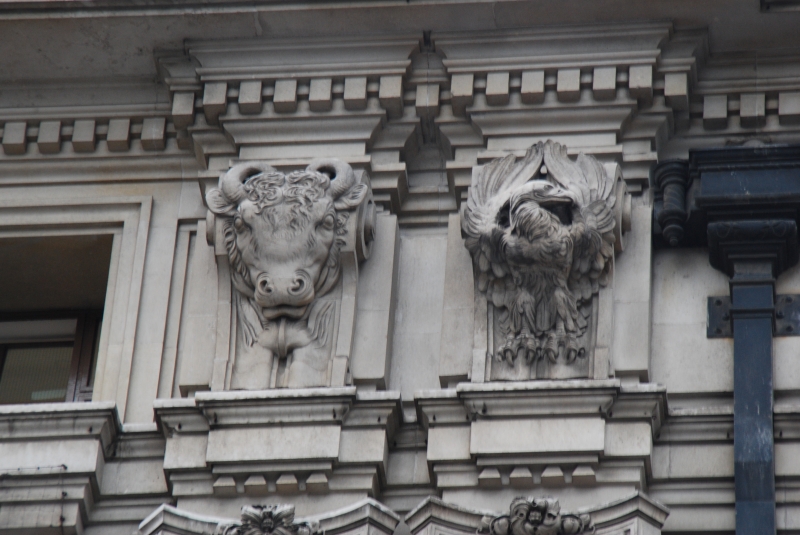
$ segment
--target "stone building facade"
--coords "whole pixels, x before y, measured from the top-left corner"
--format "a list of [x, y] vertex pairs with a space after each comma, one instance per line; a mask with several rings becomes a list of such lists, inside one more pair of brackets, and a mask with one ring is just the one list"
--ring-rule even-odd
[[0, 1], [0, 534], [337, 534], [458, 535], [767, 533], [800, 531], [800, 309], [797, 225], [800, 213], [800, 12], [794, 0], [727, 2], [535, 1], [218, 2], [149, 0], [138, 2]]

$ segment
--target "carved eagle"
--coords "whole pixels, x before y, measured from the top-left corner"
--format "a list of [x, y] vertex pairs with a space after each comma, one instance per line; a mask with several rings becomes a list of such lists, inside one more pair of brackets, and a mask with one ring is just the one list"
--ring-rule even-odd
[[530, 361], [545, 355], [554, 363], [562, 354], [569, 363], [586, 352], [577, 339], [586, 332], [591, 311], [591, 298], [605, 282], [614, 249], [615, 180], [595, 158], [580, 153], [575, 162], [569, 158], [565, 147], [552, 141], [533, 145], [521, 159], [511, 155], [490, 162], [474, 175], [462, 221], [465, 244], [473, 259], [478, 287], [497, 310], [506, 341], [496, 350], [496, 357], [511, 362], [520, 354]]

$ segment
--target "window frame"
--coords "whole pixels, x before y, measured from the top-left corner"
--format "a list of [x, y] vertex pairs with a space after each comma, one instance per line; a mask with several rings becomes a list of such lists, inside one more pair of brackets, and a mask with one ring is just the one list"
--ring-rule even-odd
[[[19, 184], [21, 187], [0, 198], [0, 237], [30, 237], [83, 234], [114, 234], [106, 295], [93, 388], [93, 401], [115, 401], [119, 413], [125, 415], [131, 395], [138, 401], [142, 393], [131, 391], [134, 355], [137, 350], [136, 336], [144, 284], [145, 258], [150, 243], [151, 217], [153, 210], [153, 195], [134, 195], [123, 187], [116, 195], [104, 185], [88, 185], [83, 193], [73, 196], [32, 196], [24, 186], [31, 185], [40, 186], [53, 176], [49, 172], [33, 177], [29, 172]], [[108, 182], [107, 173], [99, 173], [96, 178], [98, 182]], [[86, 179], [85, 168], [79, 174], [82, 180]]]
[[1, 379], [8, 349], [16, 348], [54, 347], [72, 344], [72, 353], [64, 402], [83, 402], [92, 400], [94, 383], [94, 374], [99, 346], [99, 337], [103, 314], [103, 310], [81, 310], [77, 311], [52, 311], [13, 313], [0, 313], [0, 322], [7, 321], [30, 321], [50, 319], [77, 319], [75, 332], [71, 341], [65, 340], [0, 343], [0, 377]]

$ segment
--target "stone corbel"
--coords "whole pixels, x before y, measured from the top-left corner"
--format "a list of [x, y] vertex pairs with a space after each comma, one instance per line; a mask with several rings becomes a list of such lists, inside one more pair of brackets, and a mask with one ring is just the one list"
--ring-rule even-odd
[[[420, 392], [415, 396], [420, 422], [428, 430], [426, 458], [436, 478], [437, 488], [446, 493], [482, 488], [516, 492], [541, 485], [574, 489], [601, 488], [610, 480], [638, 487], [651, 471], [653, 437], [659, 434], [666, 412], [666, 391], [664, 387], [653, 385], [621, 385], [619, 380], [564, 381], [461, 383], [454, 389]], [[463, 444], [455, 449], [452, 444]]]
[[123, 431], [115, 402], [100, 402], [25, 404], [0, 406], [0, 480], [6, 493], [11, 489], [11, 498], [4, 497], [0, 517], [0, 533], [20, 532], [80, 534], [89, 520], [89, 513], [107, 488], [103, 483], [104, 473], [113, 472], [112, 463]]
[[212, 381], [212, 390], [313, 386], [342, 386], [348, 382], [349, 361], [353, 352], [358, 300], [359, 264], [370, 257], [377, 226], [377, 215], [368, 175], [339, 160], [323, 159], [312, 162], [306, 169], [284, 174], [264, 162], [247, 162], [236, 165], [221, 176], [219, 189], [208, 189], [206, 195], [209, 210], [206, 224], [208, 243], [214, 246], [218, 262], [220, 305], [217, 326], [231, 325], [231, 332], [218, 332], [216, 361]]
[[[443, 348], [439, 379], [443, 385], [469, 377], [472, 381], [585, 378], [601, 379], [609, 376], [611, 339], [613, 298], [604, 288], [613, 286], [613, 254], [624, 250], [624, 233], [631, 228], [632, 204], [618, 164], [602, 164], [593, 157], [582, 154], [573, 162], [564, 146], [550, 141], [533, 145], [521, 159], [510, 155], [474, 169], [471, 189], [460, 220], [461, 237], [457, 233], [458, 218], [449, 219], [447, 270], [474, 272], [473, 292], [446, 291], [442, 338], [454, 349]], [[466, 332], [467, 322], [450, 322], [448, 314], [470, 315], [472, 311], [474, 333]], [[466, 363], [468, 341], [472, 341], [472, 363]], [[471, 266], [465, 253], [457, 244], [462, 241], [472, 258]]]
[[354, 386], [339, 388], [274, 389], [257, 391], [197, 392], [196, 397], [155, 401], [156, 418], [167, 442], [164, 466], [174, 497], [188, 496], [231, 497], [249, 504], [265, 493], [276, 493], [281, 500], [300, 494], [308, 504], [313, 496], [323, 502], [342, 490], [367, 496], [378, 492], [378, 481], [385, 481], [388, 460], [385, 454], [393, 440], [400, 416], [400, 395], [394, 392], [357, 392]]

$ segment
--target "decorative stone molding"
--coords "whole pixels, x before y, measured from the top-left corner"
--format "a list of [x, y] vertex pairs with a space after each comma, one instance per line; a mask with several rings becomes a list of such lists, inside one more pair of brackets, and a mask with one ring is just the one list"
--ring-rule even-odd
[[197, 392], [194, 398], [162, 400], [155, 401], [156, 417], [168, 443], [163, 468], [172, 484], [172, 496], [237, 496], [248, 503], [267, 492], [276, 493], [285, 501], [287, 495], [316, 496], [321, 501], [343, 489], [368, 495], [378, 492], [378, 481], [385, 478], [388, 460], [385, 454], [391, 443], [399, 421], [400, 395], [395, 392], [357, 392], [353, 386], [340, 388], [275, 389], [255, 391]]
[[138, 532], [142, 535], [160, 534], [169, 535], [310, 535], [328, 532], [346, 535], [355, 535], [367, 531], [381, 535], [391, 535], [401, 518], [386, 506], [371, 498], [366, 498], [343, 508], [317, 515], [298, 519], [294, 518], [295, 505], [256, 505], [243, 507], [240, 521], [196, 514], [168, 505], [162, 505], [140, 523]]
[[484, 516], [481, 526], [476, 532], [480, 535], [567, 535], [580, 534], [588, 532], [594, 533], [595, 529], [590, 514], [573, 514], [561, 513], [561, 509], [558, 499], [551, 497], [528, 497], [516, 497], [511, 503], [509, 513], [498, 516]]
[[[552, 28], [545, 31], [508, 30], [501, 32], [475, 32], [468, 37], [457, 33], [433, 33], [433, 41], [446, 57], [444, 64], [451, 78], [452, 114], [465, 115], [480, 129], [486, 140], [486, 151], [478, 154], [478, 162], [489, 160], [502, 151], [522, 151], [534, 141], [552, 139], [600, 159], [619, 163], [631, 191], [640, 191], [646, 184], [650, 166], [657, 160], [660, 146], [668, 137], [673, 125], [673, 110], [679, 101], [688, 103], [689, 91], [705, 52], [705, 36], [695, 33], [673, 34], [669, 23], [577, 28]], [[469, 185], [470, 175], [462, 170], [453, 168], [457, 189]], [[598, 47], [614, 52], [599, 56]]]
[[217, 530], [220, 535], [321, 535], [320, 527], [318, 522], [295, 522], [295, 505], [283, 504], [276, 505], [262, 505], [242, 506], [241, 521], [227, 525], [220, 523]]
[[491, 161], [474, 174], [467, 205], [463, 212], [462, 229], [466, 237], [465, 245], [472, 255], [477, 288], [488, 300], [488, 354], [504, 366], [492, 366], [491, 379], [519, 379], [551, 377], [550, 369], [538, 364], [544, 357], [554, 366], [560, 359], [569, 364], [592, 353], [591, 324], [597, 322], [594, 301], [601, 286], [606, 285], [616, 242], [622, 233], [625, 202], [625, 184], [593, 157], [580, 154], [575, 163], [568, 157], [565, 146], [550, 141], [532, 146], [521, 160], [512, 155]]
[[[116, 117], [106, 120], [102, 120], [67, 117], [54, 120], [50, 118], [6, 121], [0, 129], [4, 156], [20, 159], [38, 159], [61, 156], [113, 156], [120, 153], [141, 152], [147, 156], [164, 152], [179, 153], [191, 148], [185, 137], [177, 138], [175, 125], [164, 116], [147, 116], [143, 117]], [[30, 113], [34, 117], [39, 114]]]
[[573, 514], [561, 513], [557, 499], [551, 497], [543, 498], [517, 498], [512, 502], [510, 514], [481, 511], [445, 502], [435, 497], [429, 497], [406, 515], [405, 520], [413, 535], [469, 535], [485, 533], [510, 533], [522, 535], [534, 534], [563, 535], [574, 533], [592, 533], [621, 535], [625, 534], [636, 535], [659, 533], [669, 513], [666, 507], [640, 492], [636, 492], [629, 496], [606, 504], [583, 509]]
[[[508, 533], [552, 535], [561, 535], [596, 532], [605, 535], [629, 533], [635, 535], [659, 533], [669, 513], [667, 508], [639, 491], [613, 502], [585, 509], [573, 514], [560, 512], [559, 501], [554, 498], [517, 498], [512, 502], [511, 515], [462, 507], [431, 496], [412, 509], [403, 519], [413, 535], [473, 535], [477, 533], [501, 533], [503, 525], [516, 526], [514, 512], [525, 512], [526, 516], [518, 518], [523, 525], [533, 518], [534, 529], [517, 528], [505, 529]], [[369, 526], [370, 533], [391, 534], [402, 518], [383, 504], [370, 498], [366, 498], [351, 505], [326, 513], [294, 520], [294, 505], [242, 506], [242, 520], [236, 521], [191, 513], [169, 505], [162, 505], [140, 523], [139, 530], [140, 535], [150, 535], [156, 533], [190, 535], [277, 535], [332, 532], [347, 535], [354, 535]], [[540, 524], [536, 517], [539, 511], [543, 512]]]
[[[367, 175], [356, 172], [346, 163], [332, 158], [312, 161], [306, 169], [285, 174], [262, 162], [247, 162], [236, 165], [220, 177], [219, 188], [207, 190], [206, 199], [209, 209], [209, 228], [215, 231], [211, 241], [224, 247], [227, 252], [234, 292], [238, 345], [231, 378], [232, 388], [297, 387], [325, 386], [344, 383], [347, 359], [350, 351], [347, 329], [352, 333], [354, 311], [345, 308], [355, 306], [356, 262], [369, 258], [375, 234], [375, 211]], [[345, 366], [332, 366], [331, 356], [344, 357]], [[338, 287], [344, 270], [346, 287]], [[337, 297], [328, 296], [335, 288], [340, 289]]]
[[[474, 489], [485, 487], [502, 489], [508, 492], [534, 488], [540, 485], [592, 488], [601, 486], [611, 478], [618, 483], [639, 486], [653, 453], [652, 444], [666, 418], [666, 389], [662, 386], [646, 385], [622, 386], [619, 380], [595, 380], [459, 383], [455, 389], [419, 392], [415, 397], [422, 425], [428, 430], [426, 459], [437, 477], [435, 486], [443, 491]], [[618, 449], [618, 440], [637, 444], [632, 448]], [[470, 445], [461, 449], [453, 448], [454, 442]]]

